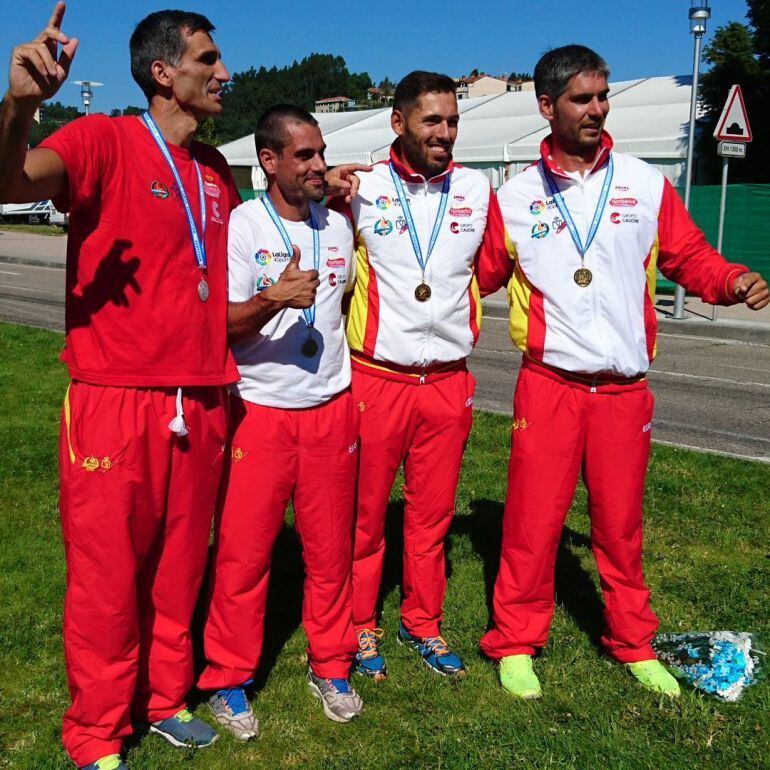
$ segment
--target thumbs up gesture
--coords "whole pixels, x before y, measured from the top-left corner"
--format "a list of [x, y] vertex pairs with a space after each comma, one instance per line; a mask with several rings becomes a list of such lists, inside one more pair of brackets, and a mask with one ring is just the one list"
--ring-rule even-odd
[[284, 307], [299, 309], [310, 308], [314, 303], [317, 289], [320, 283], [317, 270], [301, 270], [299, 263], [301, 253], [299, 248], [294, 244], [292, 257], [286, 266], [279, 280], [262, 293], [263, 297]]

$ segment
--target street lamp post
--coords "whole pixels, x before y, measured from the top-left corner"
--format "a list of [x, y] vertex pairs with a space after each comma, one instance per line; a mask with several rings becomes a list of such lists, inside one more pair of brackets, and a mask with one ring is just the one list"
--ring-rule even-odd
[[95, 81], [73, 81], [74, 84], [81, 86], [81, 96], [84, 107], [85, 115], [89, 115], [91, 102], [93, 95], [93, 88], [103, 86], [103, 83]]
[[[691, 0], [691, 6], [689, 10], [690, 30], [694, 37], [693, 80], [691, 93], [690, 114], [684, 200], [685, 206], [689, 211], [693, 161], [697, 97], [702, 38], [705, 34], [708, 20], [712, 12], [708, 4], [708, 0]], [[678, 320], [684, 319], [685, 292], [684, 287], [676, 285], [674, 307], [672, 318]]]

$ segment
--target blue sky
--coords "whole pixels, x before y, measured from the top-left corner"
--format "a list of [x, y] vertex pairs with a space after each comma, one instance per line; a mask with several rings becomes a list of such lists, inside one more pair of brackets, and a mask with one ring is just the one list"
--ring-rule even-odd
[[[387, 75], [395, 81], [413, 69], [432, 69], [456, 76], [467, 74], [474, 68], [493, 74], [514, 71], [531, 71], [538, 57], [548, 48], [576, 41], [594, 48], [607, 59], [614, 80], [669, 74], [691, 74], [693, 45], [688, 26], [689, 0], [615, 0], [532, 1], [450, 0], [428, 3], [400, 0], [360, 3], [296, 0], [269, 3], [262, 0], [231, 0], [227, 3], [198, 0], [193, 2], [132, 0], [107, 4], [90, 0], [73, 0], [68, 6], [63, 29], [82, 41], [69, 78], [104, 81], [106, 87], [96, 90], [92, 109], [107, 112], [112, 108], [144, 104], [142, 94], [129, 75], [128, 39], [136, 23], [148, 13], [166, 6], [188, 8], [206, 14], [218, 29], [213, 33], [231, 73], [262, 65], [281, 67], [312, 52], [342, 54], [351, 71], [368, 71], [377, 82]], [[0, 0], [0, 61], [2, 65], [2, 91], [7, 87], [7, 64], [12, 47], [33, 37], [44, 27], [54, 3], [37, 0]], [[711, 0], [712, 12], [707, 41], [716, 28], [731, 21], [745, 21], [746, 4], [741, 0]], [[67, 82], [56, 97], [65, 104], [80, 105], [79, 88]]]

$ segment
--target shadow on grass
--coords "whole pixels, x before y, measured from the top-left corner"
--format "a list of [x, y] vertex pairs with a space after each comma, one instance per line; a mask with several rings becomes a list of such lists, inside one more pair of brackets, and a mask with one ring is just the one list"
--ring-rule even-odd
[[[577, 550], [591, 547], [590, 538], [566, 526], [563, 530], [557, 554], [555, 574], [555, 588], [556, 600], [598, 649], [603, 625], [603, 606], [593, 578], [581, 565]], [[503, 506], [500, 502], [483, 499], [472, 501], [470, 515], [456, 517], [453, 523], [451, 534], [467, 535], [483, 563], [486, 603], [491, 619], [494, 585], [498, 572], [501, 546]]]

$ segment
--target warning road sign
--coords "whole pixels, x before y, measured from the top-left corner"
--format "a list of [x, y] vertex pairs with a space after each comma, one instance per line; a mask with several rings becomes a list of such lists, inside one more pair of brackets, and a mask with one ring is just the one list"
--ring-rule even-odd
[[752, 141], [752, 135], [740, 86], [732, 85], [715, 131], [714, 136], [717, 141], [747, 143]]

